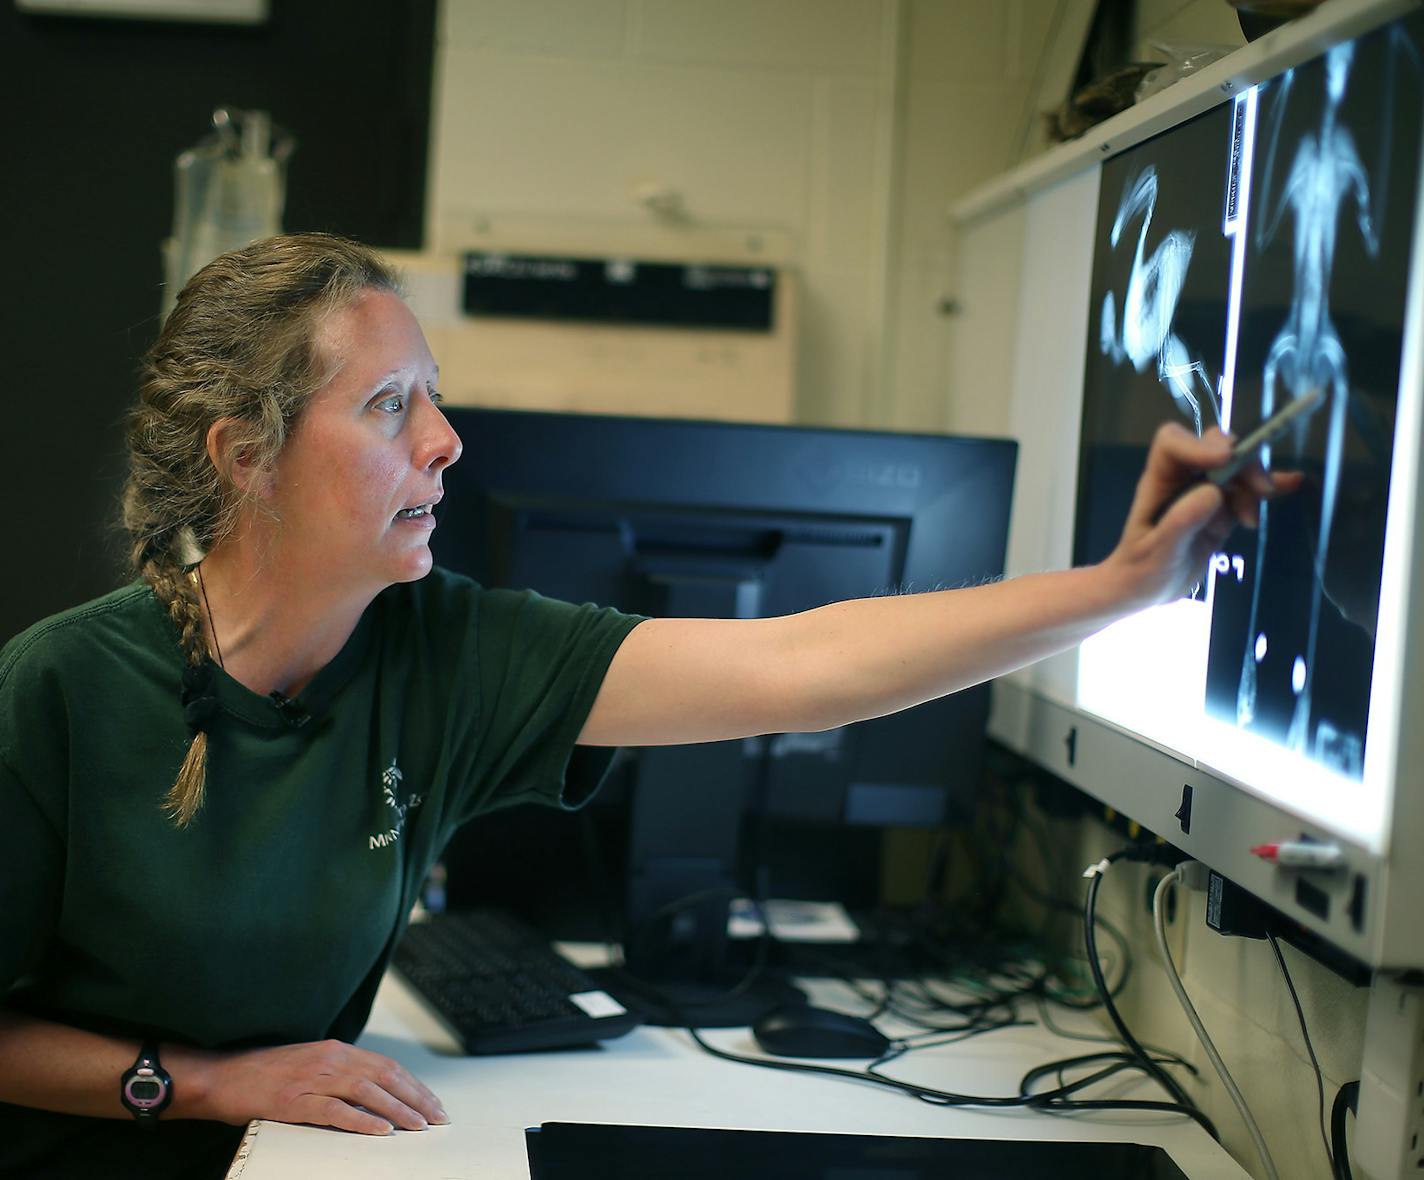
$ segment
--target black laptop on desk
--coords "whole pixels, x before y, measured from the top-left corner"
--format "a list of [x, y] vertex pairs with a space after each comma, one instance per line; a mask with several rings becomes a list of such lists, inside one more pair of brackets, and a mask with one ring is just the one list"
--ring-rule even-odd
[[914, 1180], [994, 1180], [1047, 1177], [1057, 1180], [1188, 1180], [1162, 1148], [1126, 1143], [956, 1139], [562, 1123], [547, 1123], [525, 1131], [532, 1180], [723, 1180], [730, 1175], [745, 1180]]

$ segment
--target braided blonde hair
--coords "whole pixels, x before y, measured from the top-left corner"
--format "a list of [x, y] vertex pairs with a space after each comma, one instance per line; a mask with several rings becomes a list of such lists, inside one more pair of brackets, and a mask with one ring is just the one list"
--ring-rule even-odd
[[[129, 560], [173, 618], [187, 666], [197, 670], [207, 663], [202, 600], [193, 563], [231, 534], [244, 504], [256, 503], [210, 460], [206, 441], [212, 424], [227, 418], [240, 424], [234, 449], [260, 470], [274, 463], [294, 424], [327, 375], [314, 343], [324, 317], [350, 305], [368, 288], [400, 293], [398, 276], [376, 253], [358, 243], [328, 234], [308, 233], [274, 237], [217, 257], [189, 279], [143, 363], [137, 403], [129, 418], [130, 473], [122, 497], [122, 520], [131, 542]], [[206, 729], [198, 728], [164, 806], [179, 827], [189, 824], [199, 808], [205, 790], [208, 744]]]

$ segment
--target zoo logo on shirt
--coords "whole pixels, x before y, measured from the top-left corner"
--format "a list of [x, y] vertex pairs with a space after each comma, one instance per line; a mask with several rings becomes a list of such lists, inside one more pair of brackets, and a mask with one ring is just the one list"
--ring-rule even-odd
[[391, 765], [381, 773], [381, 792], [384, 802], [394, 813], [393, 823], [386, 830], [370, 836], [368, 848], [372, 851], [394, 845], [400, 838], [405, 826], [408, 815], [423, 803], [424, 795], [410, 793], [402, 802], [398, 794], [404, 775], [393, 758]]

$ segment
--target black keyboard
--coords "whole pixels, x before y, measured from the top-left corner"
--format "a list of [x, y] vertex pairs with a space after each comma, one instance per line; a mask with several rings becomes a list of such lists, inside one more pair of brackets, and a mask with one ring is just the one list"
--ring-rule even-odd
[[507, 1053], [581, 1045], [622, 1036], [641, 1022], [588, 975], [558, 954], [540, 933], [508, 913], [491, 907], [439, 914], [411, 925], [393, 954], [393, 964], [416, 991], [438, 1012], [469, 1054]]

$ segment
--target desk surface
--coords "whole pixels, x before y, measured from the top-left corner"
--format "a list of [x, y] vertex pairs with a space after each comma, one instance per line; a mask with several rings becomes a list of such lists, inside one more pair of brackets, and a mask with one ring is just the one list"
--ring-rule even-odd
[[[396, 976], [385, 978], [361, 1045], [399, 1060], [441, 1096], [452, 1124], [378, 1138], [279, 1123], [254, 1122], [227, 1180], [311, 1180], [312, 1176], [338, 1175], [347, 1180], [395, 1176], [441, 1180], [529, 1180], [523, 1130], [547, 1121], [594, 1122], [945, 1137], [1130, 1141], [1164, 1147], [1191, 1180], [1250, 1180], [1246, 1172], [1192, 1121], [1144, 1111], [1055, 1117], [1028, 1111], [935, 1107], [903, 1094], [855, 1082], [768, 1070], [718, 1060], [701, 1052], [682, 1031], [643, 1028], [599, 1048], [535, 1054], [472, 1058], [459, 1055], [450, 1036]], [[1028, 1067], [1090, 1050], [1083, 1042], [1063, 1039], [1036, 1025], [995, 1031], [961, 1043], [916, 1051], [886, 1068], [893, 1076], [962, 1092], [1013, 1094]], [[815, 1001], [863, 1011], [845, 986], [817, 980], [809, 986]], [[708, 1042], [737, 1053], [758, 1053], [747, 1029], [705, 1032]], [[1133, 1079], [1103, 1096], [1159, 1098], [1147, 1082]]]

